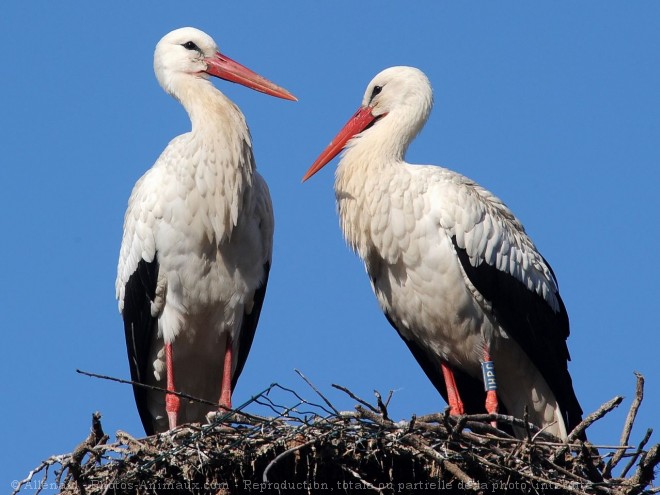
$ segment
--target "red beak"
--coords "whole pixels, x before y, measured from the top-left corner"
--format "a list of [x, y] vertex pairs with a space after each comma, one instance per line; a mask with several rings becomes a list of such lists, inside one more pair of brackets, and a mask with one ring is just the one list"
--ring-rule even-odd
[[316, 173], [335, 157], [345, 146], [349, 140], [367, 128], [376, 118], [371, 112], [371, 108], [367, 106], [359, 109], [349, 120], [326, 148], [311, 166], [302, 179], [303, 183]]
[[231, 82], [237, 83], [260, 92], [273, 96], [297, 102], [297, 98], [285, 89], [275, 84], [228, 57], [218, 52], [214, 57], [204, 59], [208, 66], [206, 72], [209, 74]]

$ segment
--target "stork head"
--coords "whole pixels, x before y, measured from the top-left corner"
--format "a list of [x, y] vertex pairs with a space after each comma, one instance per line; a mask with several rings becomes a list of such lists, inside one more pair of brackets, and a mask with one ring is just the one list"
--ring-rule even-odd
[[393, 111], [405, 112], [411, 116], [408, 120], [414, 120], [421, 128], [428, 117], [432, 104], [432, 90], [430, 82], [424, 73], [417, 68], [405, 66], [395, 66], [384, 70], [377, 74], [368, 85], [362, 101], [362, 108], [369, 108], [372, 115], [376, 119]]
[[371, 143], [375, 147], [388, 148], [393, 149], [395, 154], [403, 156], [408, 145], [421, 129], [428, 119], [433, 101], [431, 84], [423, 72], [416, 68], [404, 66], [396, 66], [384, 70], [374, 77], [368, 85], [363, 98], [361, 106], [321, 154], [303, 177], [303, 183], [317, 172], [345, 148], [361, 141], [352, 138], [366, 137], [367, 133], [372, 134], [379, 143]]
[[176, 96], [177, 91], [181, 77], [197, 77], [206, 78], [213, 76], [248, 87], [257, 91], [281, 98], [296, 101], [295, 97], [285, 89], [278, 86], [221, 53], [215, 41], [208, 35], [200, 30], [190, 27], [185, 27], [173, 31], [164, 36], [157, 44], [154, 55], [154, 70], [160, 84], [167, 92]]

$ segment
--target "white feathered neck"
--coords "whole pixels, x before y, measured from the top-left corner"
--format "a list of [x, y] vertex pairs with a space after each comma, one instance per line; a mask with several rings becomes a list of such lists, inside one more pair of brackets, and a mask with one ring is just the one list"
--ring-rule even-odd
[[174, 139], [169, 145], [180, 147], [180, 165], [186, 164], [177, 173], [192, 174], [196, 189], [202, 198], [209, 196], [215, 200], [210, 203], [215, 209], [215, 217], [212, 221], [215, 232], [221, 239], [229, 238], [233, 229], [237, 224], [244, 208], [253, 202], [249, 194], [256, 169], [251, 146], [251, 137], [244, 116], [238, 107], [212, 84], [206, 77], [186, 74], [172, 81], [170, 93], [181, 103], [189, 115], [192, 126], [191, 132]]

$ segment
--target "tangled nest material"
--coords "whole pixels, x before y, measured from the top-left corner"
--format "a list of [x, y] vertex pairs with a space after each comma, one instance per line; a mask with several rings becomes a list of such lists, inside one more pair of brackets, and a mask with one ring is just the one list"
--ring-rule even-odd
[[[447, 490], [469, 493], [518, 493], [627, 494], [654, 493], [660, 490], [651, 486], [655, 468], [660, 462], [660, 443], [646, 449], [651, 429], [637, 446], [628, 445], [631, 429], [643, 396], [643, 378], [637, 374], [637, 392], [626, 420], [619, 447], [595, 447], [577, 440], [578, 434], [620, 404], [623, 398], [617, 396], [589, 416], [573, 431], [567, 443], [562, 443], [522, 420], [502, 415], [472, 415], [453, 417], [446, 413], [413, 417], [408, 421], [393, 422], [388, 416], [387, 408], [391, 395], [385, 400], [376, 392], [377, 405], [373, 405], [354, 395], [349, 389], [335, 385], [358, 403], [354, 411], [340, 412], [303, 376], [323, 402], [318, 404], [307, 401], [293, 390], [274, 384], [234, 411], [216, 414], [206, 425], [186, 425], [168, 432], [138, 440], [120, 431], [115, 442], [108, 443], [109, 437], [102, 430], [99, 412], [93, 415], [91, 434], [72, 453], [50, 457], [31, 472], [13, 492], [29, 487], [37, 493], [47, 488], [55, 488], [64, 494], [153, 493], [298, 493], [427, 493]], [[524, 428], [526, 439], [515, 439], [490, 425], [495, 418], [499, 423]], [[259, 416], [242, 411], [248, 404], [258, 404], [273, 412], [272, 416]], [[292, 403], [287, 406], [276, 403], [272, 396], [284, 394]], [[621, 468], [617, 466], [625, 458], [628, 462]]]

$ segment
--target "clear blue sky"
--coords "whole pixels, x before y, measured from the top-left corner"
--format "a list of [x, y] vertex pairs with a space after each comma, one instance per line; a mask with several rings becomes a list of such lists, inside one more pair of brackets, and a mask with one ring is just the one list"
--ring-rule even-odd
[[51, 454], [70, 452], [88, 433], [92, 411], [102, 411], [104, 430], [142, 433], [130, 387], [76, 375], [75, 368], [128, 378], [122, 322], [114, 298], [115, 271], [126, 203], [134, 182], [150, 167], [171, 138], [190, 129], [184, 110], [157, 85], [152, 68], [153, 46], [168, 31], [188, 24], [210, 33], [226, 54], [292, 91], [300, 102], [285, 102], [219, 80], [214, 83], [241, 107], [251, 128], [258, 168], [270, 184], [276, 215], [274, 264], [256, 340], [234, 396], [237, 404], [274, 381], [293, 387], [312, 400], [314, 395], [292, 370], [298, 367], [342, 409], [351, 409], [354, 402], [329, 387], [335, 381], [370, 399], [373, 389], [397, 389], [390, 411], [396, 420], [446, 407], [379, 310], [360, 261], [343, 243], [334, 206], [333, 163], [303, 186], [299, 178], [359, 104], [367, 83], [377, 72], [391, 65], [412, 65], [424, 70], [434, 85], [436, 106], [428, 124], [409, 150], [408, 162], [441, 164], [469, 176], [501, 197], [516, 213], [556, 272], [571, 321], [571, 371], [577, 393], [587, 413], [618, 393], [628, 397], [620, 409], [591, 430], [592, 441], [611, 444], [617, 441], [634, 389], [636, 369], [647, 377], [646, 397], [633, 437], [638, 442], [647, 427], [659, 428], [660, 376], [658, 369], [660, 271], [658, 267], [660, 155], [660, 2], [414, 2], [302, 2], [138, 2], [134, 3], [14, 2], [4, 4], [0, 18], [1, 63], [0, 226], [2, 358], [0, 362], [2, 405], [0, 440], [8, 457], [1, 466], [0, 491]]

